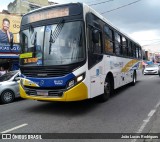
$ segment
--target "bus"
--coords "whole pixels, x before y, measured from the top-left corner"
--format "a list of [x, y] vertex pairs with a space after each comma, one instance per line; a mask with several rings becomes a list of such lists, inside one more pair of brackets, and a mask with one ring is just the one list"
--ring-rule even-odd
[[142, 73], [142, 67], [141, 63], [142, 59], [142, 50], [140, 45], [115, 27], [102, 16], [90, 7], [83, 3], [70, 3], [68, 4], [63, 4], [44, 7], [28, 13], [22, 17], [20, 32], [21, 53], [20, 56], [20, 68], [22, 76], [20, 83], [20, 94], [22, 98], [43, 101], [78, 101], [96, 97], [100, 101], [105, 102], [113, 94], [114, 90], [129, 83], [135, 85], [137, 80]]

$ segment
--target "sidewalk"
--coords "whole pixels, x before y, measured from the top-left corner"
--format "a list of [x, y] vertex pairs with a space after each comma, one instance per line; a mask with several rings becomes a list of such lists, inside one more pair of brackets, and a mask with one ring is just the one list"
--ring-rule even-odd
[[[156, 117], [154, 122], [153, 123], [152, 127], [149, 133], [160, 133], [160, 107], [157, 109], [156, 116], [154, 117]], [[159, 139], [145, 139], [144, 142], [160, 142], [160, 134], [159, 135]]]

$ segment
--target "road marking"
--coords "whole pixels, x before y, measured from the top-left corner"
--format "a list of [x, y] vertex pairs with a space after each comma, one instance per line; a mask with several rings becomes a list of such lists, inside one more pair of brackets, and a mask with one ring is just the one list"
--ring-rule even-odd
[[[142, 133], [144, 129], [149, 122], [151, 118], [157, 110], [160, 105], [160, 101], [155, 105], [154, 109], [149, 112], [147, 118], [143, 120], [143, 123], [142, 124], [136, 133]], [[131, 142], [136, 142], [137, 140], [138, 139], [135, 139], [131, 140]]]
[[18, 126], [17, 126], [13, 128], [6, 130], [0, 133], [7, 133], [11, 131], [15, 130], [28, 125], [29, 124], [23, 124]]
[[160, 100], [155, 107], [156, 110], [160, 105]]
[[148, 115], [148, 117], [152, 117], [156, 110], [154, 109], [153, 111], [152, 109]]

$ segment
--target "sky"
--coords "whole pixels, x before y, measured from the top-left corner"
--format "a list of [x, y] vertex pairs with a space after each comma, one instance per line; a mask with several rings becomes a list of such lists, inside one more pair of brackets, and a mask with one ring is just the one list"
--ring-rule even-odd
[[[160, 0], [78, 0], [50, 0], [48, 1], [53, 1], [59, 3], [80, 2], [84, 2], [89, 5], [93, 4], [97, 4], [98, 5], [92, 5], [91, 7], [100, 13], [104, 13], [102, 15], [121, 31], [126, 34], [139, 43], [145, 49], [150, 50], [154, 52], [160, 52]], [[6, 1], [1, 1], [0, 7], [0, 11], [3, 9], [7, 9], [7, 5], [11, 2], [13, 2], [13, 0], [4, 0]], [[96, 3], [102, 3], [100, 2], [104, 2], [106, 3], [98, 4]], [[118, 9], [116, 8], [118, 8], [119, 7], [123, 7]], [[117, 9], [116, 11], [112, 9]]]

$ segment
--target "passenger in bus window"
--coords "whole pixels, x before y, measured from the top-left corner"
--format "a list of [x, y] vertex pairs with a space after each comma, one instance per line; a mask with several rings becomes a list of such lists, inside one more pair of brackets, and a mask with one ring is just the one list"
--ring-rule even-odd
[[106, 26], [105, 25], [104, 32], [105, 46], [105, 52], [108, 53], [113, 53], [113, 45], [112, 38], [113, 34], [112, 36], [112, 30], [110, 29]]
[[0, 43], [10, 43], [11, 42], [13, 38], [13, 34], [9, 31], [10, 23], [10, 21], [6, 18], [4, 18], [2, 24], [2, 29], [0, 31]]

